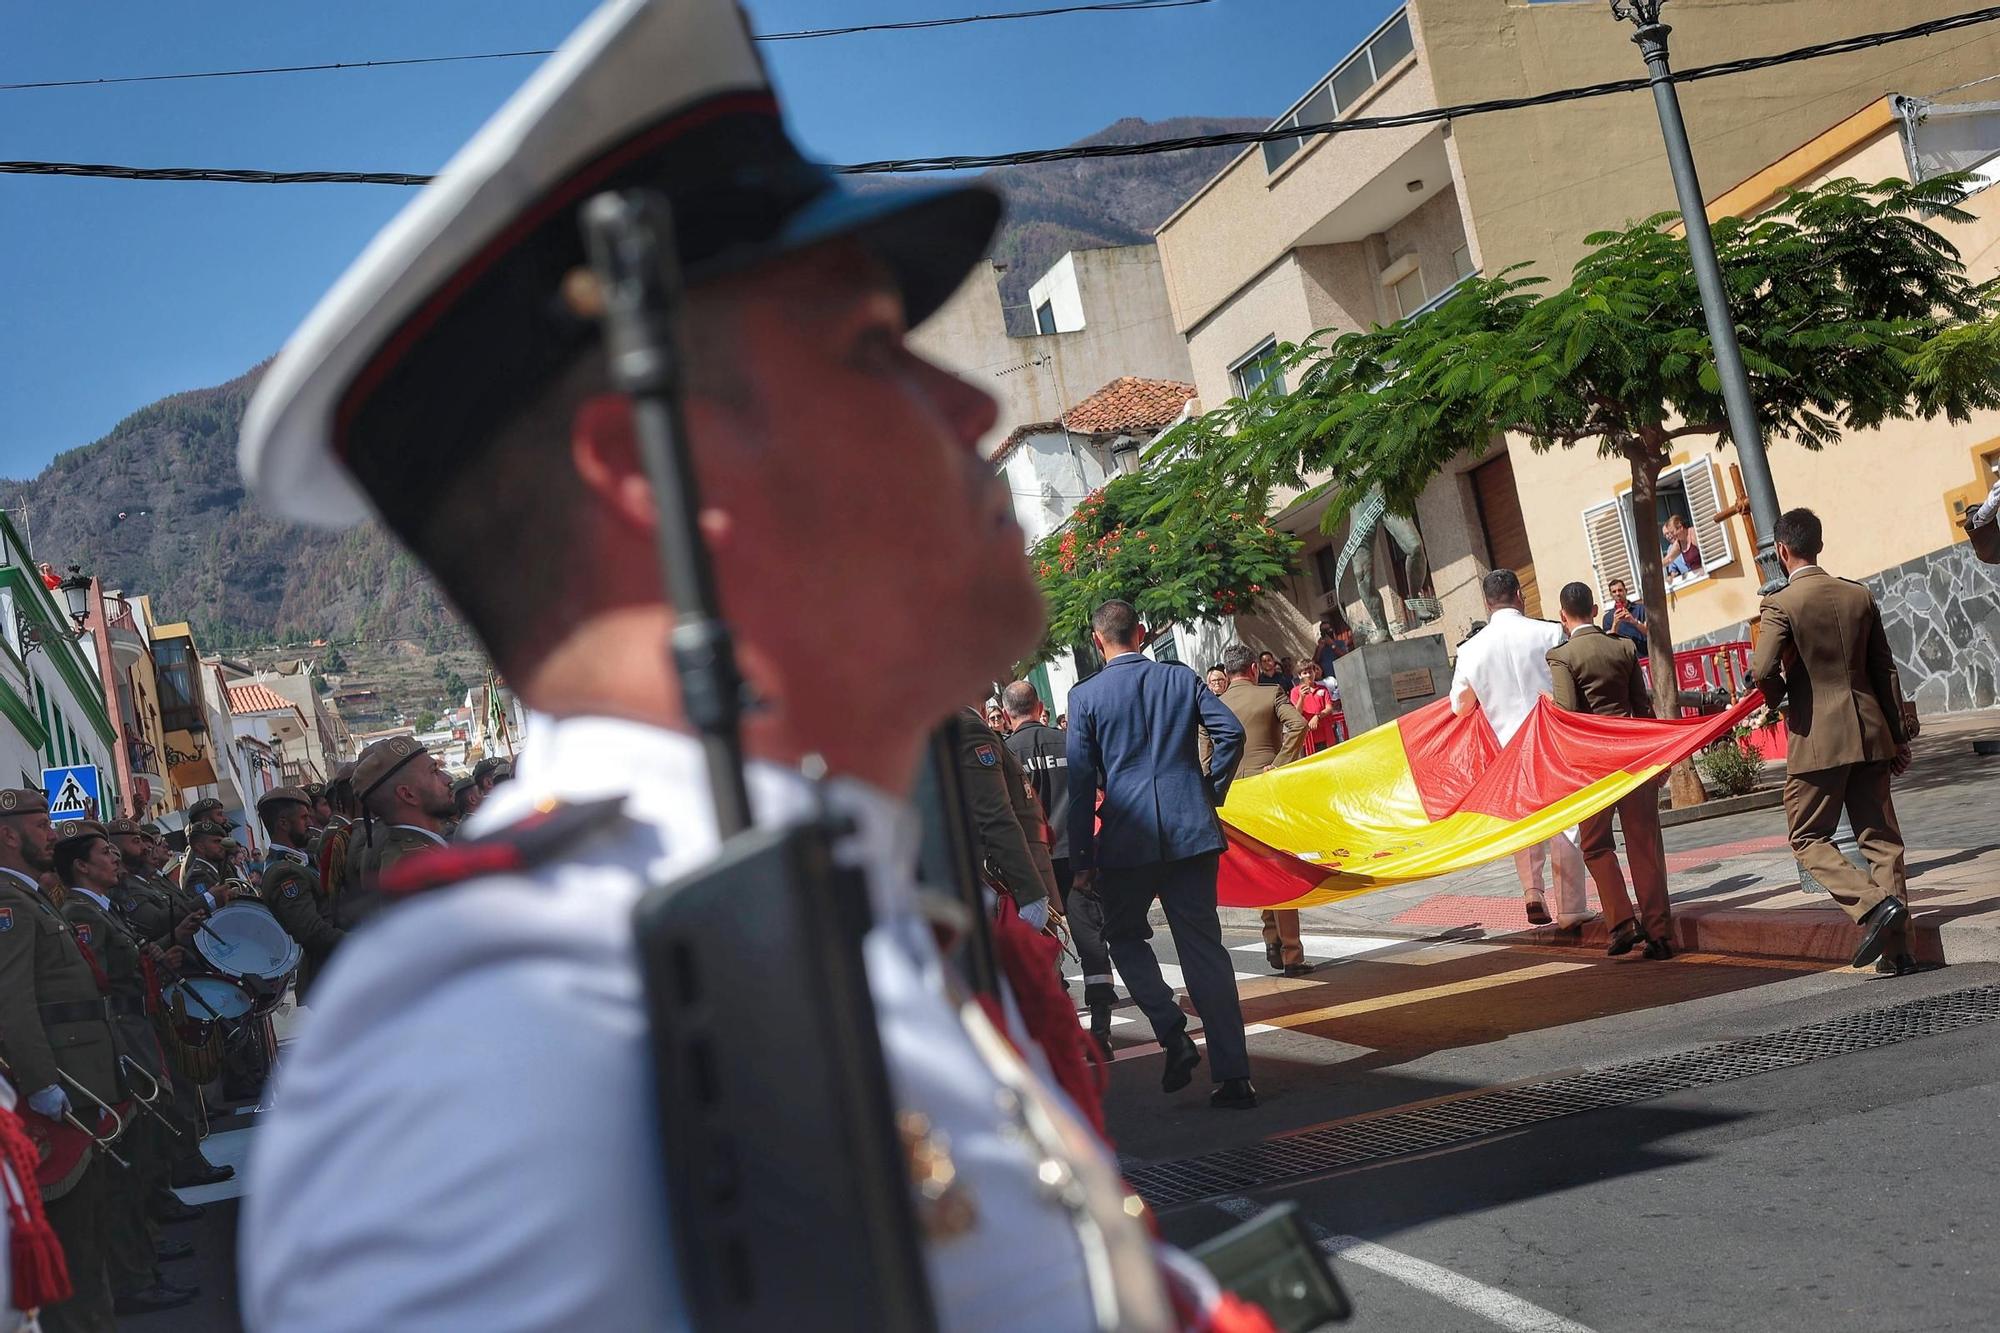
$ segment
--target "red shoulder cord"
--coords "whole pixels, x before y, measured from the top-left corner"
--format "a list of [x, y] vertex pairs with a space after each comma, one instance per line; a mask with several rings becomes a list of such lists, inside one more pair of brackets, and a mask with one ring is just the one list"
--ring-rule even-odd
[[106, 973], [96, 958], [92, 949], [80, 940], [75, 940], [76, 946], [91, 972], [100, 995], [107, 995], [111, 991]]
[[[1023, 922], [1012, 899], [1001, 893], [992, 932], [996, 958], [1012, 990], [1029, 1037], [1041, 1048], [1057, 1083], [1108, 1144], [1101, 1099], [1108, 1080], [1101, 1052], [1082, 1030], [1068, 994], [1058, 983], [1057, 961], [1062, 947], [1056, 940]], [[996, 1027], [1005, 1033], [1005, 1026], [988, 1006]]]
[[39, 1161], [38, 1151], [14, 1112], [0, 1107], [0, 1155], [7, 1170], [0, 1170], [0, 1192], [4, 1192], [9, 1231], [10, 1297], [15, 1308], [28, 1311], [69, 1300], [73, 1289], [61, 1245], [47, 1219], [38, 1189], [33, 1188]]
[[139, 963], [143, 983], [145, 1011], [150, 1016], [160, 1012], [161, 983], [157, 967], [149, 950], [142, 948], [139, 957]]

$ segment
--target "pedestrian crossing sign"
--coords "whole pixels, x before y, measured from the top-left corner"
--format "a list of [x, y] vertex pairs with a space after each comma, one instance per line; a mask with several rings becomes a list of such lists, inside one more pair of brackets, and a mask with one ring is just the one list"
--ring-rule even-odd
[[100, 779], [98, 766], [87, 764], [43, 769], [43, 788], [47, 795], [49, 818], [54, 822], [97, 816], [100, 806]]

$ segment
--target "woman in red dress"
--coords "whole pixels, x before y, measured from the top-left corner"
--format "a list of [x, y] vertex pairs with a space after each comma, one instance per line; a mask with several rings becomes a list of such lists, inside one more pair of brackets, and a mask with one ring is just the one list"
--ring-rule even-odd
[[1336, 719], [1340, 710], [1339, 702], [1327, 685], [1321, 682], [1318, 665], [1311, 657], [1302, 658], [1297, 668], [1298, 680], [1291, 693], [1291, 701], [1306, 718], [1307, 724], [1301, 751], [1302, 757], [1331, 746], [1345, 738], [1337, 734]]

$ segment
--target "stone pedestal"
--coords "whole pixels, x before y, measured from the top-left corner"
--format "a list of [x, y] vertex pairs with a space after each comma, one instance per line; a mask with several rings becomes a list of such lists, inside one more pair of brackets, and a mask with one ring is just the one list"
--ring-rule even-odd
[[1448, 695], [1452, 673], [1441, 636], [1423, 635], [1398, 641], [1361, 646], [1337, 660], [1334, 667], [1349, 735], [1357, 735]]

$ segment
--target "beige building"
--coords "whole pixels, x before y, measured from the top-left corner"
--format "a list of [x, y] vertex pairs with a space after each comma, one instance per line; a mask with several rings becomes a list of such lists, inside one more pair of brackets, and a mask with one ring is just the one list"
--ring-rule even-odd
[[[1818, 454], [1788, 441], [1771, 441], [1767, 449], [1781, 506], [1809, 506], [1821, 516], [1829, 540], [1823, 562], [1831, 572], [1865, 581], [1880, 603], [1905, 688], [1925, 712], [1990, 706], [2000, 684], [2000, 571], [1975, 561], [1959, 522], [1965, 508], [1983, 501], [2000, 462], [2000, 413], [1987, 412], [1958, 427], [1945, 422], [1897, 422], [1875, 431], [1852, 433]], [[1631, 582], [1634, 562], [1658, 549], [1657, 533], [1631, 515], [1626, 464], [1584, 452], [1528, 460], [1522, 505], [1539, 564], [1602, 587], [1615, 576]], [[1700, 574], [1671, 581], [1672, 624], [1678, 645], [1746, 638], [1757, 607], [1753, 528], [1742, 503], [1733, 444], [1716, 450], [1703, 441], [1674, 453], [1705, 561]], [[1808, 188], [1841, 178], [1876, 180], [1910, 176], [1912, 155], [1909, 120], [1896, 99], [1883, 97], [1712, 201], [1712, 216], [1751, 214], [1769, 206], [1788, 188]], [[2000, 279], [2000, 192], [1988, 187], [1966, 201], [1971, 223], [1936, 223], [1965, 258], [1974, 281]], [[1980, 132], [2000, 151], [2000, 129], [1991, 118]], [[1663, 500], [1680, 502], [1668, 485]]]
[[[1651, 97], [1629, 94], [1395, 129], [1252, 146], [1163, 224], [1157, 235], [1174, 326], [1185, 338], [1201, 402], [1213, 405], [1252, 388], [1268, 373], [1262, 359], [1273, 345], [1395, 321], [1438, 300], [1465, 275], [1527, 262], [1553, 278], [1566, 273], [1587, 233], [1671, 208], [1675, 200]], [[1642, 75], [1630, 25], [1615, 21], [1602, 0], [1411, 0], [1273, 123], [1281, 125], [1384, 116]], [[1585, 450], [1542, 457], [1503, 441], [1481, 459], [1463, 461], [1427, 489], [1416, 516], [1430, 560], [1423, 586], [1410, 587], [1398, 554], [1377, 536], [1375, 604], [1435, 595], [1442, 617], [1420, 626], [1411, 612], [1397, 633], [1441, 632], [1454, 647], [1481, 612], [1476, 580], [1494, 564], [1518, 569], [1534, 603], [1552, 605], [1555, 585], [1590, 576], [1592, 547], [1608, 548], [1618, 525], [1616, 463], [1599, 463]], [[1681, 87], [1697, 159], [1710, 189], [1749, 178], [1892, 92], [1932, 93], [2000, 71], [2000, 24]], [[1901, 26], [1964, 11], [1957, 0], [1676, 0], [1666, 9], [1678, 68]], [[1711, 578], [1678, 594], [1676, 636], [1726, 629], [1751, 609], [1727, 591], [1725, 571], [1749, 561], [1741, 522], [1712, 520], [1734, 498], [1728, 456], [1689, 451], [1672, 483], [1718, 550]], [[1303, 650], [1313, 617], [1338, 607], [1352, 620], [1361, 600], [1353, 586], [1332, 586], [1346, 532], [1319, 533], [1322, 506], [1291, 504], [1278, 517], [1309, 544], [1287, 602], [1245, 626], [1246, 638]], [[1772, 455], [1785, 503], [1813, 502], [1787, 479], [1816, 468], [1838, 473], [1865, 444], [1809, 460], [1781, 444]], [[1926, 528], [1907, 528], [1908, 555], [1859, 556], [1846, 569], [1859, 574], [1948, 545], [1941, 512]], [[1960, 448], [1960, 486], [1975, 480]]]
[[1150, 244], [1076, 251], [1065, 255], [1033, 285], [1030, 298], [1040, 332], [1025, 337], [1009, 335], [998, 286], [998, 270], [979, 264], [945, 305], [910, 336], [911, 347], [993, 396], [1000, 407], [996, 424], [981, 447], [989, 456], [1021, 426], [1058, 422], [1070, 410], [1117, 378], [1128, 376], [1174, 381], [1189, 380], [1189, 348], [1173, 324], [1158, 249]]

